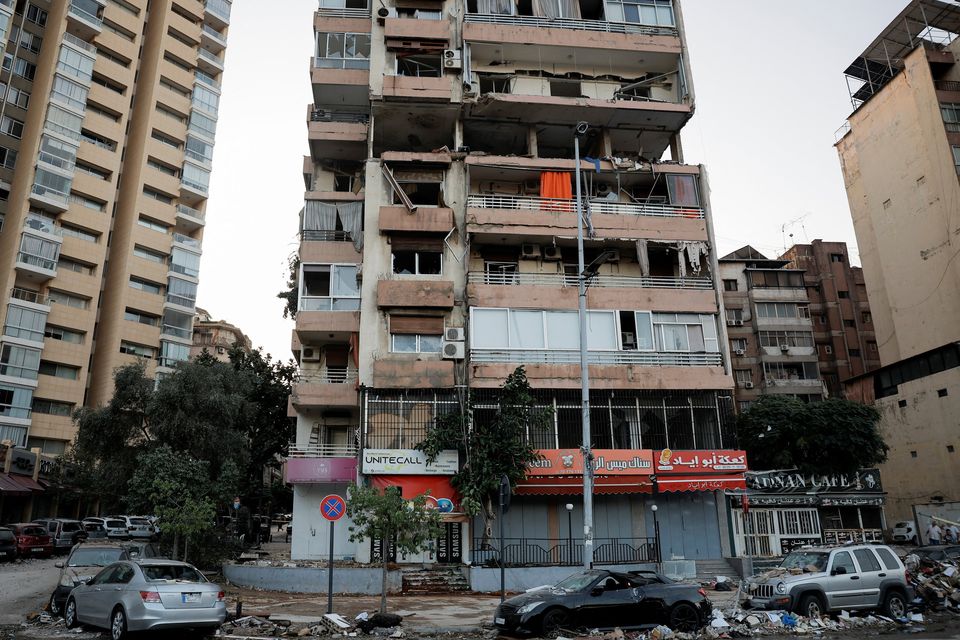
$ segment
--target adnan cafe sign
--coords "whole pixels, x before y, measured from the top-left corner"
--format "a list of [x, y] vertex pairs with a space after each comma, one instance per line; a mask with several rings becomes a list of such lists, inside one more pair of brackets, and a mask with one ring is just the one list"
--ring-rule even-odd
[[786, 470], [755, 472], [749, 472], [746, 476], [746, 485], [749, 491], [750, 505], [763, 506], [880, 506], [884, 503], [884, 494], [879, 469], [871, 468], [849, 473], [827, 474], [805, 474], [795, 470]]

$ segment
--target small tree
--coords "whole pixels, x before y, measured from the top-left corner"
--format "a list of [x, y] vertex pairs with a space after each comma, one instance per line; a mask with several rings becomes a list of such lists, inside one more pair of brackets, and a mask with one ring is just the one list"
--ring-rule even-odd
[[841, 399], [829, 399], [821, 402], [805, 403], [793, 398], [778, 396], [763, 396], [737, 418], [738, 439], [747, 452], [751, 469], [763, 470], [796, 468], [806, 472], [819, 473], [844, 473], [874, 466], [886, 460], [888, 447], [884, 442], [878, 426], [880, 419], [880, 413], [873, 407]]
[[442, 520], [439, 511], [426, 508], [426, 495], [419, 495], [411, 501], [404, 500], [398, 487], [388, 487], [382, 492], [373, 487], [351, 486], [348, 491], [347, 514], [352, 520], [350, 541], [361, 542], [366, 539], [380, 539], [383, 544], [381, 555], [382, 581], [380, 612], [386, 614], [388, 548], [391, 543], [395, 544], [399, 554], [411, 555], [429, 549], [431, 544], [442, 534]]
[[464, 461], [462, 468], [452, 479], [453, 486], [461, 494], [463, 510], [470, 515], [482, 514], [484, 521], [483, 543], [487, 544], [491, 538], [496, 515], [496, 499], [502, 476], [506, 475], [512, 487], [525, 478], [528, 467], [541, 458], [527, 434], [545, 431], [551, 423], [552, 411], [538, 406], [523, 367], [518, 367], [507, 379], [500, 390], [498, 411], [492, 419], [476, 420], [470, 426], [468, 416], [473, 414], [472, 408], [466, 412], [459, 411], [439, 417], [425, 440], [418, 445], [432, 463], [442, 450], [457, 449]]

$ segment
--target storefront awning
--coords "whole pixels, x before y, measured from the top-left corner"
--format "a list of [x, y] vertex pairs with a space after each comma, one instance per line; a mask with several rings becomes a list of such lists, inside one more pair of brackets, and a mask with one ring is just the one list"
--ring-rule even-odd
[[[581, 476], [529, 476], [515, 487], [516, 495], [581, 495], [583, 491], [583, 480]], [[594, 476], [594, 494], [602, 495], [621, 494], [652, 494], [653, 486], [648, 477], [626, 476]]]
[[0, 493], [10, 496], [15, 495], [25, 496], [31, 493], [30, 489], [21, 485], [12, 479], [11, 475], [0, 473]]
[[731, 490], [739, 489], [744, 491], [746, 487], [745, 477], [741, 474], [732, 475], [713, 475], [679, 476], [657, 478], [657, 490], [662, 493], [671, 492]]
[[9, 474], [7, 477], [16, 484], [26, 490], [31, 491], [44, 492], [44, 487], [30, 477], [16, 474]]

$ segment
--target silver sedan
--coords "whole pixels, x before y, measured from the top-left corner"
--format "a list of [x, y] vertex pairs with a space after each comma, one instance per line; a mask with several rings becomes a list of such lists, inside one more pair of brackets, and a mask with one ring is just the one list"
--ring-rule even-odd
[[72, 628], [81, 623], [110, 630], [111, 640], [122, 640], [130, 632], [176, 629], [193, 629], [203, 632], [212, 632], [224, 622], [226, 614], [223, 589], [210, 582], [193, 566], [179, 561], [153, 559], [140, 562], [122, 561], [109, 565], [86, 583], [79, 585], [71, 591], [64, 609], [64, 617], [67, 626]]

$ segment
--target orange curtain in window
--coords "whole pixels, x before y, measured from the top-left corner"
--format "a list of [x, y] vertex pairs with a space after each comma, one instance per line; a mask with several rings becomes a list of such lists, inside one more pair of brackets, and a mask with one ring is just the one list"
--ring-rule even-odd
[[541, 172], [541, 185], [540, 196], [543, 198], [572, 199], [573, 195], [571, 183], [571, 174], [567, 172]]

